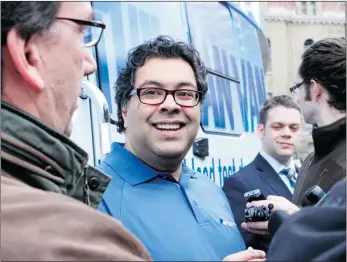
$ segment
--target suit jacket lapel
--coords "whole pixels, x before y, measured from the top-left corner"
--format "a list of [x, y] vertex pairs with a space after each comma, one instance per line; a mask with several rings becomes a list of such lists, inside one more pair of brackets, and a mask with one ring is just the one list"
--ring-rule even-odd
[[255, 165], [255, 166], [260, 172], [260, 176], [273, 190], [277, 194], [282, 196], [290, 200], [292, 199], [292, 194], [280, 177], [268, 162], [259, 154], [258, 154], [254, 161]]

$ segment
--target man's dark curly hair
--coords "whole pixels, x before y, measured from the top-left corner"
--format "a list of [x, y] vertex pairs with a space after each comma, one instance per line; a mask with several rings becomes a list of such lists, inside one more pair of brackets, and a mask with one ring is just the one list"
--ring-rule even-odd
[[305, 86], [307, 94], [306, 99], [310, 101], [309, 83], [312, 78], [322, 85], [328, 92], [330, 96], [328, 103], [340, 111], [346, 111], [346, 48], [345, 37], [339, 38], [326, 38], [313, 44], [306, 50], [302, 56], [302, 62], [299, 69], [299, 74], [305, 83]]
[[174, 58], [180, 58], [190, 64], [194, 72], [196, 79], [198, 90], [202, 92], [204, 98], [208, 88], [207, 77], [207, 70], [204, 64], [201, 60], [198, 51], [194, 48], [183, 42], [179, 41], [175, 41], [171, 38], [167, 36], [161, 36], [148, 41], [141, 45], [136, 47], [129, 52], [125, 68], [122, 69], [118, 78], [115, 84], [116, 94], [115, 99], [118, 109], [118, 118], [117, 125], [119, 134], [125, 130], [124, 124], [124, 120], [122, 116], [121, 107], [126, 106], [130, 99], [130, 92], [132, 91], [135, 80], [135, 76], [136, 70], [144, 65], [147, 59], [155, 57]]

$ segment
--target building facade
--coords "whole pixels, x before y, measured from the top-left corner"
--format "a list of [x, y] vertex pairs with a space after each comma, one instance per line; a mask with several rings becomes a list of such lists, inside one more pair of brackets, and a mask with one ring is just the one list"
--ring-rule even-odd
[[[266, 81], [268, 96], [284, 94], [290, 95], [289, 87], [294, 85], [297, 79], [297, 70], [301, 60], [301, 56], [306, 48], [315, 42], [327, 37], [341, 37], [346, 35], [346, 24], [345, 20], [346, 12], [346, 2], [314, 2], [304, 1], [302, 2], [263, 2], [262, 5], [265, 21], [265, 31], [268, 37], [270, 54], [269, 64], [266, 76]], [[311, 134], [312, 126], [303, 123], [303, 134], [300, 145], [298, 148], [296, 157], [303, 160], [313, 149]]]

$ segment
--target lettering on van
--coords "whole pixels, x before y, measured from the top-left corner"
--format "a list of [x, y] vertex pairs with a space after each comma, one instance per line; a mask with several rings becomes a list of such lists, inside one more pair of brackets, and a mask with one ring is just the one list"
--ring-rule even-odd
[[209, 74], [208, 79], [209, 89], [203, 106], [201, 123], [205, 131], [229, 134], [236, 134], [240, 135], [244, 132], [254, 132], [259, 119], [259, 105], [263, 103], [266, 99], [264, 81], [264, 74], [262, 69], [253, 65], [248, 61], [241, 59], [241, 76], [240, 78], [235, 57], [232, 55], [227, 56], [225, 51], [213, 45], [213, 57], [215, 65], [217, 71], [225, 75], [238, 79], [240, 83], [229, 80], [215, 75]]
[[243, 158], [240, 158], [240, 160], [237, 164], [235, 158], [231, 158], [231, 163], [229, 164], [222, 163], [222, 160], [219, 158], [216, 159], [212, 156], [211, 161], [209, 166], [197, 166], [196, 161], [193, 157], [188, 160], [184, 158], [183, 163], [193, 170], [204, 175], [209, 178], [214, 182], [221, 187], [224, 185], [224, 181], [243, 167], [244, 167]]

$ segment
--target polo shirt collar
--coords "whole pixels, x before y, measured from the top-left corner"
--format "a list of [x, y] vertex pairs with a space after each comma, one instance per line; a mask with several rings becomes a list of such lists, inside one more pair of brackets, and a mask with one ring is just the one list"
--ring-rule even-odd
[[[143, 161], [123, 147], [120, 143], [112, 143], [111, 147], [111, 151], [104, 160], [120, 177], [130, 184], [134, 186], [139, 184], [144, 183], [157, 177], [160, 176], [171, 175], [167, 172], [161, 172], [154, 169], [148, 165]], [[194, 171], [190, 169], [184, 164], [182, 164], [182, 173], [180, 179], [180, 181], [186, 177], [197, 178], [197, 176]]]

